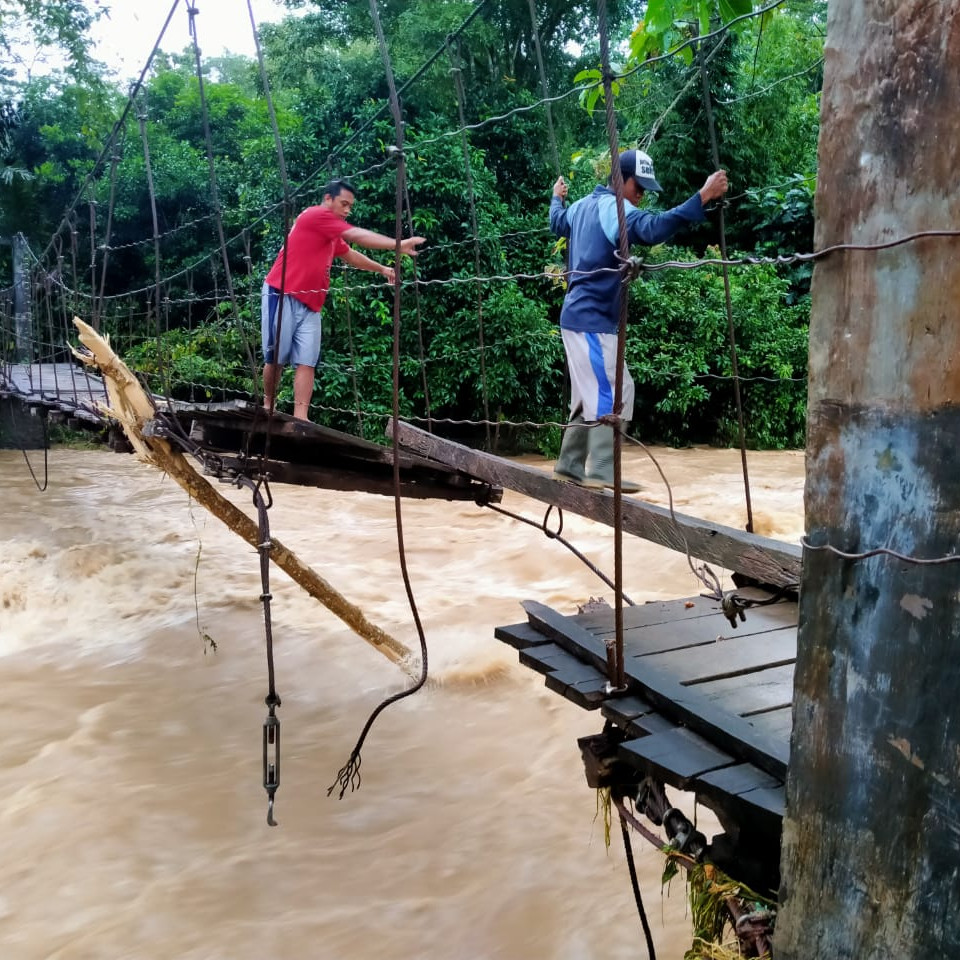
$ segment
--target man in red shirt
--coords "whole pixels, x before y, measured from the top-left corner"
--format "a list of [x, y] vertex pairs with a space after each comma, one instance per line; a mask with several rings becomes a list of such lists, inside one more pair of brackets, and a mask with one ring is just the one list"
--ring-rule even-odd
[[[391, 285], [396, 281], [395, 268], [383, 265], [349, 247], [350, 242], [372, 249], [388, 250], [396, 247], [396, 239], [348, 224], [347, 219], [355, 201], [356, 191], [348, 181], [336, 180], [328, 184], [321, 204], [307, 208], [299, 215], [289, 233], [285, 244], [267, 275], [262, 290], [261, 332], [265, 363], [263, 373], [264, 405], [273, 410], [277, 386], [284, 365], [294, 365], [294, 416], [307, 421], [321, 342], [321, 311], [329, 288], [332, 259], [337, 256], [353, 267], [383, 274]], [[401, 252], [414, 257], [424, 237], [411, 237], [400, 241]]]

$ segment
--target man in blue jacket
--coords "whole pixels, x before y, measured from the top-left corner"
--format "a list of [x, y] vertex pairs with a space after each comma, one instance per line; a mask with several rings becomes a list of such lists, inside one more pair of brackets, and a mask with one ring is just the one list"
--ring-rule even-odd
[[[591, 488], [613, 487], [613, 426], [584, 426], [613, 413], [621, 287], [620, 262], [617, 256], [619, 232], [615, 190], [599, 184], [592, 193], [565, 208], [567, 185], [561, 175], [554, 184], [550, 210], [551, 232], [568, 239], [569, 251], [568, 285], [559, 321], [571, 380], [570, 424], [565, 429], [560, 454], [554, 469], [555, 476]], [[623, 182], [624, 211], [629, 243], [652, 245], [665, 242], [686, 224], [704, 220], [704, 205], [723, 196], [728, 187], [727, 174], [720, 169], [709, 176], [701, 189], [682, 204], [657, 215], [637, 209], [646, 190], [661, 192], [650, 157], [641, 150], [627, 150], [618, 156]], [[634, 412], [634, 382], [623, 364], [621, 428], [625, 433]], [[622, 492], [637, 492], [641, 485], [622, 479]]]

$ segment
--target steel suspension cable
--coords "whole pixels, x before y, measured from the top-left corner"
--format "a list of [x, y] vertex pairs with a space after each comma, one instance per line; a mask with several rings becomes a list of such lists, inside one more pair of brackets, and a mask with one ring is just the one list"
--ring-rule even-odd
[[[353, 336], [352, 315], [349, 289], [344, 289], [344, 295], [345, 317], [347, 326], [348, 344], [351, 366], [351, 381], [356, 411], [355, 410], [358, 436], [363, 437], [363, 423], [361, 399], [358, 386], [357, 373], [357, 359]], [[346, 273], [347, 265], [343, 264], [343, 273]]]
[[205, 89], [196, 24], [197, 9], [195, 0], [187, 0], [188, 6], [189, 30], [193, 48], [201, 111], [202, 125], [207, 156], [211, 200], [228, 295], [236, 322], [239, 328], [239, 310], [235, 292], [223, 224], [223, 219], [219, 196], [216, 168]]
[[547, 121], [549, 138], [555, 171], [558, 176], [562, 173], [552, 113], [549, 89], [545, 68], [540, 37], [536, 4], [536, 0], [528, 0], [528, 4], [531, 20], [532, 40], [535, 52], [540, 78], [542, 95], [545, 105], [545, 114]]
[[[79, 202], [89, 183], [96, 175], [119, 132], [123, 127], [127, 116], [131, 110], [137, 97], [143, 86], [145, 78], [158, 51], [166, 31], [181, 0], [173, 0], [172, 4], [157, 39], [137, 80], [131, 88], [123, 111], [115, 123], [112, 131], [104, 147], [90, 172], [84, 180], [70, 204], [54, 236], [58, 234]], [[52, 238], [39, 259], [44, 259], [54, 243]]]
[[[398, 99], [408, 88], [422, 77], [427, 71], [444, 53], [451, 38], [458, 38], [479, 15], [489, 0], [479, 0], [478, 4], [453, 33], [449, 34], [444, 42], [396, 92]], [[392, 106], [389, 99], [357, 129], [348, 139], [344, 141], [328, 155], [326, 162], [327, 166], [331, 165], [333, 159], [339, 155]], [[316, 175], [316, 171], [300, 184], [300, 190], [307, 185]]]
[[268, 512], [270, 503], [263, 498], [259, 483], [241, 475], [236, 482], [238, 486], [245, 486], [251, 491], [258, 516], [258, 551], [260, 563], [261, 583], [260, 599], [263, 607], [268, 690], [265, 700], [268, 712], [263, 725], [262, 755], [263, 759], [263, 785], [268, 797], [267, 823], [271, 826], [278, 825], [273, 816], [275, 795], [280, 784], [280, 722], [275, 710], [282, 705], [276, 689], [271, 612], [272, 595], [270, 591], [270, 551], [273, 545], [270, 533]]
[[[251, 2], [247, 0], [247, 8], [252, 31], [260, 77], [268, 110], [277, 157], [283, 195], [283, 226], [284, 248], [291, 228], [292, 210], [292, 198], [290, 184], [285, 162], [285, 157], [273, 98]], [[276, 339], [279, 347], [283, 309], [283, 294], [285, 290], [287, 259], [284, 255], [281, 271], [281, 293], [278, 305]], [[280, 385], [278, 376], [273, 400], [268, 411], [269, 420], [263, 458], [264, 462], [268, 460], [272, 419], [274, 411], [276, 392]], [[251, 354], [251, 362], [255, 396], [259, 401], [258, 370]]]
[[[754, 528], [747, 459], [744, 417], [739, 375], [735, 325], [733, 315], [731, 289], [728, 269], [725, 263], [722, 268], [731, 362], [732, 381], [738, 420], [739, 440], [747, 517], [746, 530], [752, 533]], [[698, 47], [698, 57], [702, 82], [703, 99], [711, 145], [712, 157], [715, 171], [720, 169], [719, 149], [710, 89], [708, 69], [705, 57], [705, 46]], [[722, 260], [727, 261], [727, 250], [725, 228], [724, 201], [719, 202], [719, 242]]]
[[118, 169], [122, 154], [122, 145], [119, 149], [114, 139], [114, 148], [111, 156], [110, 179], [107, 218], [104, 232], [103, 253], [99, 291], [95, 291], [96, 296], [93, 313], [93, 327], [98, 333], [100, 328], [100, 319], [103, 311], [106, 280], [115, 207]]
[[[628, 304], [628, 278], [625, 271], [621, 274], [615, 384], [612, 423], [614, 437], [613, 456], [614, 485], [613, 498], [615, 606], [615, 635], [613, 647], [607, 645], [609, 680], [611, 686], [618, 691], [625, 688], [623, 641], [623, 555], [622, 504], [622, 398]], [[616, 197], [619, 255], [624, 262], [630, 256], [623, 196], [623, 180], [618, 158], [619, 152], [615, 109], [613, 99], [606, 0], [598, 0], [597, 5], [606, 120], [611, 160], [611, 178]]]
[[155, 306], [155, 324], [157, 340], [157, 361], [164, 393], [169, 397], [171, 392], [168, 366], [164, 358], [167, 345], [164, 340], [160, 326], [160, 302], [161, 292], [159, 229], [155, 189], [146, 126], [146, 111], [142, 109], [137, 113], [144, 155], [145, 168], [153, 227], [155, 282], [154, 286]]
[[[485, 420], [490, 421], [486, 368], [486, 357], [483, 310], [484, 292], [480, 278], [480, 251], [478, 222], [476, 208], [476, 199], [465, 116], [465, 98], [459, 52], [451, 43], [448, 48], [451, 62], [451, 71], [457, 96], [458, 112], [461, 128], [461, 142], [473, 241], [475, 276], [478, 282], [476, 286], [481, 392]], [[486, 438], [487, 448], [491, 450], [491, 433], [489, 425], [486, 429]]]
[[[425, 342], [424, 338], [418, 264], [417, 258], [413, 258], [413, 285], [417, 323], [419, 359], [424, 397], [424, 409], [428, 432], [432, 433], [433, 425], [432, 420], [429, 387], [426, 364]], [[408, 228], [411, 236], [415, 234], [411, 199], [408, 186], [405, 181], [404, 188], [404, 198]]]
[[[95, 199], [88, 200], [89, 218], [90, 260], [90, 284], [91, 292], [95, 293], [96, 285], [96, 269], [97, 263], [96, 256], [97, 252], [96, 239], [96, 211], [97, 203]], [[97, 304], [94, 298], [93, 305], [92, 327], [97, 330], [99, 326], [99, 319], [97, 315]]]

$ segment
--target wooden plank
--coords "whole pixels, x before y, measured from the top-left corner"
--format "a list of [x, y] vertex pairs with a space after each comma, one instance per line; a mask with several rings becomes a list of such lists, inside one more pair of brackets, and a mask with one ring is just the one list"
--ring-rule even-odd
[[47, 364], [27, 364], [10, 365], [5, 376], [16, 392], [26, 396], [36, 396], [42, 398], [69, 399], [76, 403], [82, 402], [92, 405], [98, 401], [106, 399], [106, 391], [103, 380], [87, 372], [85, 368], [69, 363], [51, 363]]
[[[748, 612], [747, 621], [734, 628], [722, 613], [682, 620], [674, 624], [666, 623], [624, 629], [624, 648], [628, 656], [636, 657], [713, 644], [725, 639], [731, 640], [766, 632], [778, 627], [789, 626], [795, 629], [796, 621], [796, 605], [789, 604], [778, 616], [761, 610]], [[602, 640], [612, 639], [615, 635], [610, 617], [610, 627], [600, 632], [594, 631], [595, 635]]]
[[767, 812], [781, 821], [785, 814], [785, 787], [781, 787], [755, 790], [741, 795], [740, 799], [750, 804], [758, 810]]
[[635, 696], [611, 698], [602, 710], [605, 716], [617, 723], [626, 722], [640, 716], [654, 712], [652, 705], [641, 697]]
[[783, 785], [781, 781], [750, 764], [739, 764], [707, 772], [697, 780], [726, 795], [737, 795], [761, 788], [773, 789]]
[[620, 745], [619, 754], [624, 760], [636, 765], [639, 760], [642, 766], [650, 768], [667, 783], [681, 789], [686, 789], [694, 779], [707, 772], [736, 764], [734, 758], [718, 749], [708, 741], [687, 729], [678, 728], [673, 730], [627, 741]]
[[494, 637], [518, 650], [522, 650], [532, 646], [539, 646], [550, 642], [549, 638], [545, 636], [529, 624], [528, 620], [517, 624], [495, 627]]
[[[696, 687], [685, 687], [672, 675], [652, 662], [653, 657], [627, 658], [625, 674], [642, 696], [669, 719], [686, 725], [737, 758], [751, 762], [777, 777], [785, 777], [789, 754], [789, 741], [785, 738], [771, 735], [742, 718], [723, 711], [697, 692]], [[531, 622], [537, 629], [550, 635], [558, 645], [587, 660], [601, 672], [606, 672], [606, 648], [602, 641], [581, 628], [572, 620], [535, 601], [525, 601], [523, 605]]]
[[544, 682], [548, 688], [562, 695], [567, 699], [584, 709], [595, 710], [599, 708], [609, 695], [607, 691], [608, 681], [595, 670], [593, 678], [570, 683], [565, 680], [563, 670], [545, 674]]
[[580, 660], [555, 644], [547, 644], [542, 646], [528, 648], [519, 652], [519, 659], [522, 664], [544, 674], [559, 672], [566, 683], [593, 679], [600, 675], [596, 669]]
[[749, 764], [739, 764], [735, 766], [709, 771], [697, 777], [692, 786], [700, 798], [711, 808], [720, 810], [735, 821], [739, 830], [747, 834], [764, 833], [777, 834], [781, 830], [785, 804], [784, 784]]
[[[223, 471], [228, 475], [249, 475], [252, 469], [258, 472], [262, 468], [272, 482], [314, 487], [347, 492], [363, 492], [393, 497], [396, 491], [392, 470], [372, 464], [365, 469], [356, 463], [327, 467], [273, 460], [262, 464], [256, 456], [246, 459], [217, 454], [214, 463], [207, 463], [204, 474], [220, 476]], [[399, 490], [401, 496], [408, 499], [441, 499], [450, 501], [497, 502], [502, 493], [479, 484], [466, 486], [420, 476], [406, 472], [401, 474]], [[492, 499], [486, 500], [488, 490]]]
[[792, 731], [792, 706], [789, 706], [745, 716], [743, 719], [748, 722], [757, 730], [765, 735], [775, 737], [789, 741]]
[[[667, 601], [652, 601], [623, 607], [624, 630], [667, 623], [671, 624], [686, 619], [693, 619], [721, 613], [721, 607], [718, 601], [697, 596]], [[583, 628], [600, 636], [610, 633], [611, 610], [579, 614], [575, 618], [577, 623]]]
[[[801, 567], [800, 547], [684, 515], [626, 496], [622, 500], [622, 526], [625, 531], [680, 552], [689, 551], [692, 556], [747, 575], [761, 582], [779, 586], [798, 581]], [[435, 436], [403, 422], [390, 422], [388, 432], [403, 446], [490, 483], [612, 526], [614, 501], [611, 491], [593, 491], [554, 478], [543, 471], [487, 454]]]
[[719, 679], [696, 685], [698, 691], [717, 705], [741, 716], [747, 716], [791, 706], [792, 702], [794, 675], [794, 665], [790, 664], [754, 672], [747, 677], [741, 675]]
[[649, 703], [637, 696], [613, 696], [604, 701], [601, 707], [602, 715], [616, 724], [630, 736], [634, 738], [676, 729], [677, 725], [658, 714]]
[[[162, 412], [144, 428], [145, 435], [167, 437], [189, 430], [190, 437], [208, 452], [217, 454], [212, 473], [220, 463], [235, 475], [249, 474], [250, 469], [260, 469], [259, 459], [270, 445], [268, 471], [273, 481], [338, 490], [393, 495], [394, 449], [276, 412], [271, 420], [262, 408], [252, 404], [182, 405], [172, 412]], [[453, 468], [397, 448], [396, 455], [401, 478], [401, 495], [408, 498], [499, 503], [503, 491]], [[233, 455], [243, 449], [246, 459]], [[251, 459], [257, 460], [253, 468], [248, 464]]]
[[630, 720], [623, 728], [628, 735], [635, 738], [666, 732], [678, 728], [676, 723], [658, 713], [654, 712]]
[[[700, 630], [716, 635], [741, 636], [785, 626], [796, 626], [798, 619], [798, 605], [784, 602], [746, 610], [744, 621], [737, 618], [735, 627], [721, 611], [694, 618], [682, 619], [672, 624], [683, 629]], [[672, 625], [665, 623], [644, 627], [630, 627], [639, 633], [645, 630], [662, 630]]]
[[634, 658], [669, 673], [685, 686], [751, 673], [774, 667], [792, 664], [796, 660], [797, 627], [785, 627], [751, 635], [716, 639], [713, 643], [685, 649], [653, 654], [640, 658]]
[[[745, 612], [745, 620], [737, 619], [735, 627], [722, 611], [719, 602], [700, 599], [700, 606], [688, 609], [684, 606], [688, 600], [674, 601], [668, 608], [664, 603], [663, 617], [638, 618], [633, 612], [640, 606], [625, 606], [623, 612], [625, 635], [650, 636], [672, 630], [679, 634], [701, 632], [707, 635], [742, 635], [786, 625], [796, 625], [798, 618], [798, 607], [796, 603], [780, 602], [766, 606], [749, 609]], [[613, 614], [608, 613], [605, 622], [595, 618], [591, 631], [602, 637], [612, 636], [614, 632]], [[578, 615], [576, 619], [582, 625], [583, 616]], [[767, 597], [766, 592], [750, 591]], [[744, 596], [748, 591], [737, 591], [738, 595]], [[671, 613], [676, 614], [675, 620], [668, 617]], [[647, 618], [650, 622], [636, 622]]]

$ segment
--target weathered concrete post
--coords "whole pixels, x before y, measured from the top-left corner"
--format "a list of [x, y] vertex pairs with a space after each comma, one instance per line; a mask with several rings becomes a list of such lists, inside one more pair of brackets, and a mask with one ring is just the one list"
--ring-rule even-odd
[[32, 359], [33, 338], [28, 284], [24, 272], [24, 257], [26, 242], [22, 234], [18, 233], [13, 236], [12, 243], [14, 330], [16, 360], [25, 363], [30, 363]]
[[[885, 556], [857, 560], [808, 549], [804, 556], [792, 752], [783, 843], [781, 905], [775, 941], [776, 960], [903, 960], [960, 957], [960, 563], [921, 565]], [[808, 542], [855, 554], [882, 546], [921, 559], [960, 553], [960, 239], [925, 238], [879, 252], [841, 251], [820, 262], [815, 270], [810, 356], [806, 521]], [[829, 8], [819, 161], [816, 246], [881, 243], [921, 231], [960, 228], [960, 122], [960, 3], [919, 0], [842, 0]]]

